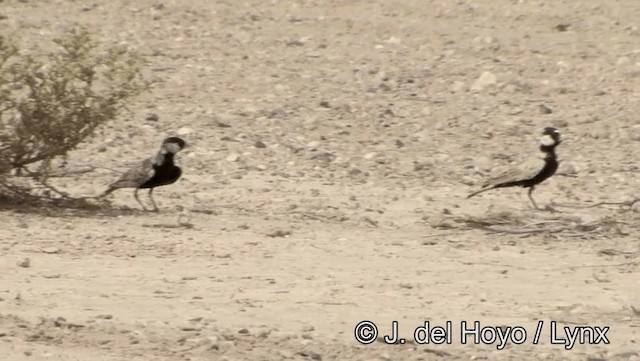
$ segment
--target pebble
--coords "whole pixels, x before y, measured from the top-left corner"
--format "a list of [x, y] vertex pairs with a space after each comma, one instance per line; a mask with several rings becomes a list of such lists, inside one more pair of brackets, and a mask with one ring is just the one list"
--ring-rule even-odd
[[266, 148], [266, 144], [261, 141], [257, 141], [254, 143], [254, 147], [259, 148]]
[[187, 127], [183, 127], [179, 129], [178, 128], [177, 134], [183, 136], [193, 133], [193, 130], [191, 128]]
[[318, 353], [311, 351], [299, 351], [298, 354], [299, 355], [303, 357], [309, 358], [309, 359], [318, 361], [322, 360], [322, 356]]
[[22, 260], [17, 262], [17, 266], [21, 267], [26, 268], [30, 267], [30, 258], [25, 258]]
[[179, 328], [180, 330], [189, 332], [194, 331], [200, 331], [202, 328], [202, 326], [198, 325], [182, 325], [184, 326], [179, 326]]
[[56, 247], [47, 247], [42, 249], [42, 252], [48, 254], [55, 254], [60, 253], [60, 249]]
[[307, 148], [310, 150], [316, 150], [319, 146], [321, 143], [318, 141], [312, 141], [307, 144]]
[[551, 114], [553, 112], [550, 108], [543, 104], [542, 104], [538, 106], [538, 107], [540, 114]]
[[489, 71], [484, 71], [474, 82], [470, 88], [471, 91], [476, 92], [481, 91], [488, 87], [493, 86], [497, 84], [497, 76]]
[[385, 41], [389, 44], [395, 44], [393, 45], [401, 44], [402, 40], [399, 38], [392, 36], [390, 38]]
[[562, 174], [563, 173], [569, 175], [576, 175], [578, 174], [578, 170], [576, 166], [571, 162], [563, 162], [560, 168]]
[[159, 118], [158, 114], [154, 113], [149, 113], [145, 116], [145, 120], [147, 121], [151, 121], [156, 122], [160, 119]]
[[233, 153], [226, 157], [226, 159], [227, 161], [232, 162], [236, 162], [240, 159], [240, 155], [236, 153]]
[[224, 128], [228, 128], [232, 126], [222, 121], [218, 118], [215, 118], [213, 124], [216, 125], [217, 127]]

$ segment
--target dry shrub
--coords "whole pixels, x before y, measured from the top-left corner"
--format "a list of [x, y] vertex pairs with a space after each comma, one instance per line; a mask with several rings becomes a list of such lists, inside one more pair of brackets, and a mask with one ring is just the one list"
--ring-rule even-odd
[[[116, 118], [126, 104], [150, 86], [143, 78], [141, 72], [145, 62], [140, 55], [119, 46], [103, 47], [94, 40], [85, 28], [77, 27], [63, 37], [55, 40], [57, 51], [37, 56], [20, 51], [17, 41], [0, 35], [0, 192], [17, 197], [35, 195], [37, 189], [48, 189], [43, 198], [69, 197], [48, 185], [49, 165], [55, 157], [63, 157], [91, 135], [101, 125]], [[15, 182], [17, 177], [28, 177], [32, 186], [24, 186], [25, 182]]]

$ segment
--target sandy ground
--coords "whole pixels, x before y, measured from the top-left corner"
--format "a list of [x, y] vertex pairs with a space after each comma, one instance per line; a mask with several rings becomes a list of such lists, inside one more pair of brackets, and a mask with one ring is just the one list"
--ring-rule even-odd
[[[58, 185], [77, 196], [99, 194], [129, 163], [151, 155], [165, 136], [179, 134], [191, 144], [177, 159], [185, 174], [177, 184], [155, 190], [160, 213], [142, 212], [128, 189], [116, 192], [100, 210], [9, 208], [0, 209], [0, 360], [443, 360], [640, 360], [639, 204], [586, 206], [604, 202], [624, 202], [638, 197], [640, 134], [640, 2], [635, 0], [547, 1], [512, 0], [296, 1], [30, 1], [0, 0], [0, 33], [18, 35], [28, 46], [43, 46], [76, 23], [87, 24], [101, 42], [126, 45], [149, 57], [148, 77], [158, 83], [125, 113], [71, 155], [68, 166], [97, 165], [93, 173], [60, 179]], [[566, 140], [559, 148], [561, 171], [533, 193], [541, 205], [555, 204], [556, 212], [532, 210], [523, 189], [494, 190], [468, 200], [464, 197], [494, 171], [535, 153], [536, 137], [547, 124], [558, 127]], [[527, 334], [521, 345], [517, 333], [501, 351], [493, 344], [461, 343], [461, 320], [501, 329], [522, 326]], [[412, 331], [427, 321], [437, 327], [452, 321], [451, 344], [417, 344]], [[557, 321], [557, 339], [566, 338], [564, 327], [590, 326], [594, 332], [570, 350], [551, 342], [551, 321]], [[378, 341], [360, 346], [354, 336], [355, 325], [366, 319], [379, 325]], [[405, 344], [388, 345], [381, 341], [396, 320]], [[157, 123], [144, 120], [150, 111], [161, 116]], [[539, 321], [542, 326], [538, 345], [533, 342]], [[609, 345], [597, 335], [605, 330]]]

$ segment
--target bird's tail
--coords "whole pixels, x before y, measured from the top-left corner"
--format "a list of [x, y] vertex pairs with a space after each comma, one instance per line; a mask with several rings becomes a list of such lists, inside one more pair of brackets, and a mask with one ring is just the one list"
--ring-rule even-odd
[[97, 196], [97, 198], [101, 198], [106, 196], [108, 195], [117, 189], [119, 189], [114, 187], [110, 187], [101, 194]]
[[488, 188], [483, 188], [474, 192], [470, 194], [466, 197], [468, 199], [481, 193], [489, 190], [493, 188], [490, 187], [486, 187]]

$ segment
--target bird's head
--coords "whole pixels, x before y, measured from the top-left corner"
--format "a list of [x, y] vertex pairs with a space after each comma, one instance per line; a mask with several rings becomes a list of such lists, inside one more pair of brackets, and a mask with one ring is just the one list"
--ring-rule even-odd
[[168, 153], [176, 154], [187, 146], [186, 142], [182, 139], [178, 137], [168, 137], [163, 141], [162, 145], [162, 149]]
[[547, 127], [543, 129], [541, 143], [544, 146], [555, 146], [561, 143], [562, 141], [560, 132], [555, 128], [551, 127]]

